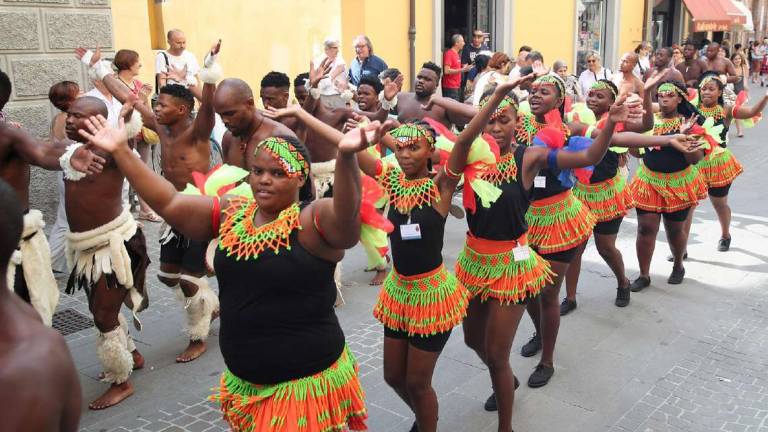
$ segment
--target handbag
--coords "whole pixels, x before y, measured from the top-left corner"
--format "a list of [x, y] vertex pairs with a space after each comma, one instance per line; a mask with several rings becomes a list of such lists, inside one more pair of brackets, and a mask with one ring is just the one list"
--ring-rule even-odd
[[[157, 73], [155, 76], [155, 92], [151, 99], [151, 106], [154, 110], [156, 104], [160, 89], [159, 82], [159, 78]], [[170, 69], [169, 59], [167, 55], [164, 51], [159, 52], [165, 58], [166, 71]]]

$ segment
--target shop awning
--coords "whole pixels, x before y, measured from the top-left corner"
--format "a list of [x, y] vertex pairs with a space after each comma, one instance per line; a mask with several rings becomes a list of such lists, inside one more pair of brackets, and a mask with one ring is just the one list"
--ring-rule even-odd
[[692, 15], [694, 32], [723, 31], [730, 31], [733, 25], [744, 25], [747, 21], [745, 14], [734, 4], [735, 0], [684, 0], [685, 5]]
[[754, 26], [753, 17], [751, 12], [749, 8], [741, 1], [736, 0], [732, 0], [734, 5], [737, 7], [744, 16], [744, 23], [737, 26], [739, 30], [747, 32], [754, 32]]

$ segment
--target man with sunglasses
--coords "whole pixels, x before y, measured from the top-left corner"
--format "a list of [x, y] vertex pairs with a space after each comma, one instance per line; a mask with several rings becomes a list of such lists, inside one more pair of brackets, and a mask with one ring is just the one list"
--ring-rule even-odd
[[[489, 50], [489, 48], [485, 38], [485, 33], [481, 30], [478, 29], [474, 30], [469, 44], [465, 45], [461, 53], [461, 65], [473, 65], [473, 71], [474, 69], [474, 62], [477, 55], [482, 51]], [[461, 93], [463, 95], [465, 90], [467, 81], [473, 72], [471, 70], [467, 73], [462, 74]]]

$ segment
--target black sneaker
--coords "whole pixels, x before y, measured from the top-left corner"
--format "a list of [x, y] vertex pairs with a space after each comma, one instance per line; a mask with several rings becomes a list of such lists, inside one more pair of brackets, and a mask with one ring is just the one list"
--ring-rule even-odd
[[[495, 393], [492, 393], [488, 398], [484, 404], [484, 409], [489, 412], [494, 412], [498, 410], [497, 401], [495, 397]], [[514, 389], [516, 390], [520, 387], [520, 383], [517, 377], [513, 375], [514, 381]]]
[[668, 279], [668, 284], [681, 284], [683, 281], [685, 274], [685, 270], [686, 269], [683, 268], [679, 269], [673, 269], [673, 270]]
[[640, 276], [632, 282], [629, 287], [630, 291], [634, 292], [638, 292], [649, 286], [651, 282], [650, 277]]
[[616, 307], [626, 307], [630, 302], [630, 288], [617, 288], [617, 292], [615, 302]]
[[538, 353], [542, 347], [541, 338], [536, 332], [525, 345], [521, 348], [521, 355], [524, 357], [531, 357]]
[[528, 386], [532, 388], [537, 388], [545, 386], [554, 374], [554, 367], [545, 366], [540, 364], [536, 366], [534, 372], [530, 376], [528, 382]]
[[573, 301], [566, 298], [564, 298], [560, 306], [560, 316], [562, 316], [566, 315], [577, 308], [577, 303], [574, 299]]
[[[667, 261], [670, 262], [674, 262], [674, 256], [671, 254], [667, 256]], [[683, 260], [687, 260], [688, 258], [688, 256], [687, 251], [686, 251], [683, 256]]]
[[729, 250], [731, 241], [731, 240], [730, 236], [729, 238], [721, 238], [718, 243], [718, 251], [724, 252]]

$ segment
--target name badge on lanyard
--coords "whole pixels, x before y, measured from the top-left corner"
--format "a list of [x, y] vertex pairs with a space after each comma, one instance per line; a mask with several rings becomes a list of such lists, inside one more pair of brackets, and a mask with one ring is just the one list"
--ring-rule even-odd
[[411, 223], [411, 217], [409, 212], [408, 220], [406, 224], [400, 225], [400, 233], [402, 240], [419, 240], [422, 238], [421, 235], [420, 225], [417, 223]]
[[546, 188], [546, 177], [544, 176], [536, 176], [534, 180], [534, 187], [537, 188]]

